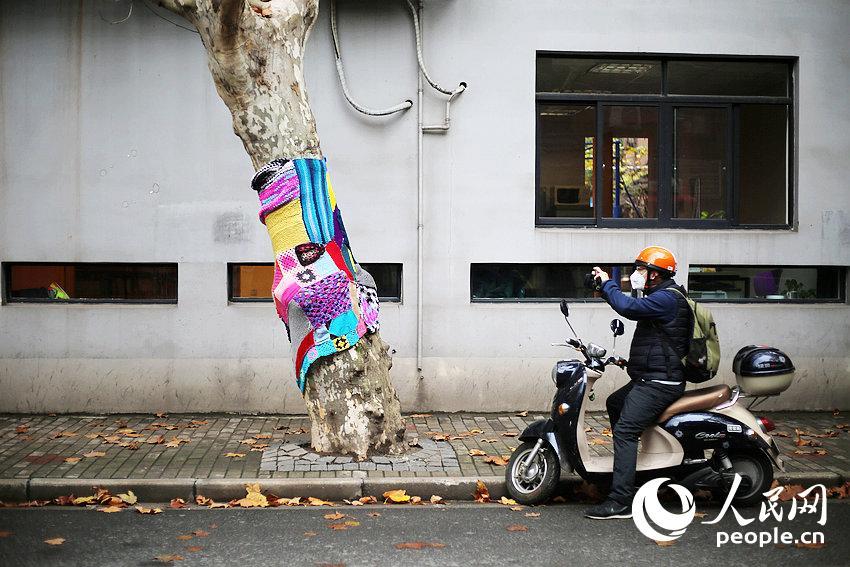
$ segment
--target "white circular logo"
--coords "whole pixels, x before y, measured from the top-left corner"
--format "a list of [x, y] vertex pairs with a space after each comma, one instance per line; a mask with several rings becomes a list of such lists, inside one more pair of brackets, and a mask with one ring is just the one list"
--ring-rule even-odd
[[670, 478], [657, 478], [646, 483], [637, 491], [632, 504], [633, 519], [637, 527], [646, 537], [658, 541], [672, 541], [680, 537], [693, 520], [695, 512], [694, 498], [690, 491], [681, 485], [673, 484], [668, 485], [679, 495], [682, 512], [677, 514], [669, 512], [660, 504], [658, 497], [658, 490]]

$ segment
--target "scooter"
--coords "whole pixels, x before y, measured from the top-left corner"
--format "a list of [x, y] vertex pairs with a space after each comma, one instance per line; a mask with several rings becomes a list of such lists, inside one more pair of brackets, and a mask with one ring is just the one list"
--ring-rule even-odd
[[[769, 433], [775, 426], [768, 418], [754, 416], [742, 403], [743, 398], [753, 398], [750, 408], [769, 395], [775, 395], [790, 386], [795, 370], [790, 358], [776, 348], [748, 346], [740, 350], [733, 363], [738, 386], [719, 385], [688, 391], [659, 416], [657, 424], [646, 429], [640, 438], [637, 462], [637, 480], [663, 476], [692, 490], [706, 489], [722, 500], [731, 492], [736, 472], [742, 477], [733, 502], [746, 507], [758, 502], [773, 481], [773, 466], [784, 471], [779, 449]], [[553, 366], [552, 377], [556, 387], [550, 418], [534, 421], [519, 436], [521, 443], [512, 454], [506, 469], [506, 490], [517, 502], [528, 505], [543, 503], [554, 494], [562, 469], [573, 471], [589, 483], [610, 484], [613, 468], [613, 455], [599, 456], [591, 452], [586, 433], [585, 412], [589, 402], [594, 399], [593, 388], [609, 366], [625, 368], [628, 361], [614, 356], [606, 357], [606, 349], [592, 342], [584, 343], [571, 327], [568, 304], [562, 300], [561, 310], [575, 338], [552, 345], [573, 347], [585, 360], [560, 360]], [[623, 321], [615, 319], [610, 322], [615, 339], [624, 333]]]

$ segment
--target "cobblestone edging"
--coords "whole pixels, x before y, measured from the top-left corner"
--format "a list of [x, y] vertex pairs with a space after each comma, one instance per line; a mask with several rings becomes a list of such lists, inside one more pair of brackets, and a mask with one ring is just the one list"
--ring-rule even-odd
[[[435, 472], [443, 471], [451, 475], [460, 475], [461, 471], [456, 451], [448, 442], [418, 439], [419, 449], [400, 456], [375, 456], [359, 462], [348, 456], [323, 455], [310, 451], [295, 443], [274, 443], [264, 450], [260, 466], [260, 471], [278, 471], [282, 472], [299, 471], [364, 471]], [[408, 440], [415, 438], [408, 434]]]

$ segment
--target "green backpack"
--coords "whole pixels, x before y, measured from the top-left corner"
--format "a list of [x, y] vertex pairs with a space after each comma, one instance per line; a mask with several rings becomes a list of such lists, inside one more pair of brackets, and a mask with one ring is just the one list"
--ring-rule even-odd
[[[716, 326], [712, 314], [707, 308], [691, 299], [677, 289], [670, 287], [669, 289], [681, 295], [686, 301], [691, 310], [693, 318], [693, 327], [687, 354], [681, 360], [684, 367], [684, 377], [688, 382], [699, 383], [707, 381], [714, 377], [718, 372], [720, 360], [720, 346]], [[670, 348], [675, 351], [669, 342], [669, 338], [662, 327], [662, 335]]]

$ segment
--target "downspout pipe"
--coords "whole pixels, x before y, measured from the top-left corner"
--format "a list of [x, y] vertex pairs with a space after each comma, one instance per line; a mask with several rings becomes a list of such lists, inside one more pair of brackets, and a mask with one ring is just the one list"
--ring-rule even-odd
[[[417, 219], [417, 306], [416, 356], [417, 374], [420, 380], [424, 378], [422, 371], [423, 361], [422, 353], [423, 331], [423, 272], [424, 204], [423, 200], [424, 192], [423, 177], [424, 173], [423, 144], [423, 122], [424, 118], [423, 103], [424, 82], [422, 73], [418, 73], [417, 90]], [[415, 8], [411, 5], [416, 23], [421, 12], [421, 3], [418, 2]], [[421, 40], [417, 24], [417, 46], [419, 49]]]

